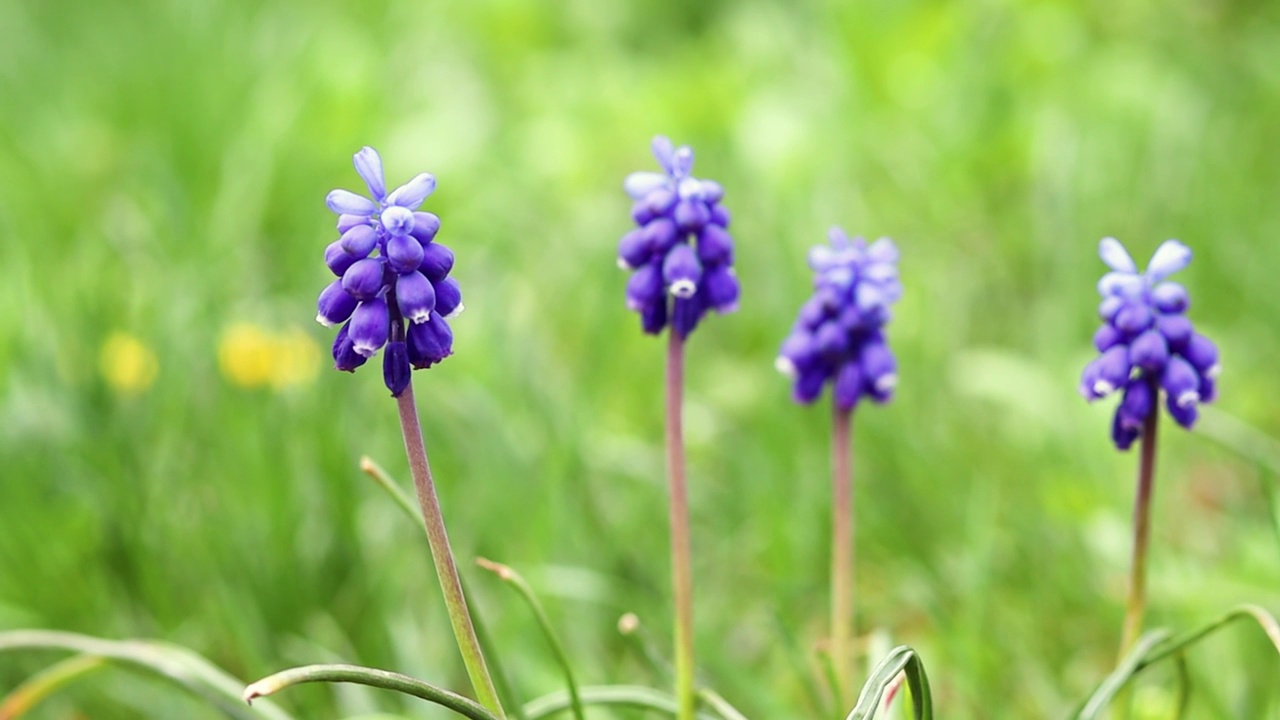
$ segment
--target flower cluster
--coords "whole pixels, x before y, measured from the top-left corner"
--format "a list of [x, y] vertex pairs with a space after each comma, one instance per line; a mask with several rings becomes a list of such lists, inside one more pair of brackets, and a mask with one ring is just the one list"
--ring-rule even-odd
[[1218, 350], [1212, 342], [1196, 332], [1185, 314], [1190, 301], [1184, 287], [1164, 279], [1188, 266], [1192, 251], [1177, 240], [1167, 240], [1157, 249], [1143, 274], [1123, 246], [1112, 237], [1100, 242], [1100, 257], [1111, 269], [1097, 285], [1103, 299], [1098, 310], [1104, 322], [1093, 338], [1100, 356], [1084, 367], [1079, 392], [1091, 401], [1121, 390], [1123, 395], [1112, 424], [1112, 438], [1119, 449], [1126, 450], [1139, 438], [1146, 418], [1158, 411], [1159, 391], [1164, 390], [1168, 412], [1178, 424], [1189, 429], [1197, 420], [1199, 403], [1212, 401], [1216, 395], [1216, 379], [1219, 373]]
[[715, 181], [701, 180], [690, 175], [694, 157], [688, 145], [675, 148], [669, 139], [660, 135], [652, 141], [652, 151], [664, 172], [635, 172], [625, 178], [624, 189], [635, 201], [631, 213], [638, 227], [625, 235], [620, 242], [618, 264], [624, 269], [633, 271], [626, 288], [627, 307], [641, 314], [642, 329], [647, 333], [659, 335], [669, 322], [679, 337], [687, 337], [710, 308], [722, 313], [737, 310], [739, 286], [733, 267], [733, 241], [727, 230], [731, 215], [721, 204], [724, 189]]
[[411, 368], [427, 368], [452, 354], [453, 335], [447, 320], [463, 310], [459, 286], [449, 275], [454, 263], [454, 252], [434, 240], [441, 222], [433, 213], [415, 211], [435, 188], [436, 180], [430, 173], [421, 173], [402, 186], [387, 194], [380, 155], [371, 147], [365, 147], [353, 156], [355, 168], [366, 184], [372, 199], [341, 189], [331, 191], [326, 198], [328, 208], [339, 215], [337, 227], [342, 236], [325, 249], [325, 263], [338, 278], [319, 295], [317, 321], [327, 326], [342, 325], [334, 341], [332, 352], [337, 370], [354, 371], [384, 347], [384, 381], [394, 396], [400, 395], [408, 385]]
[[884, 327], [890, 316], [890, 305], [900, 298], [902, 291], [898, 274], [898, 250], [890, 239], [882, 238], [868, 245], [862, 237], [850, 239], [842, 229], [833, 227], [829, 233], [830, 245], [820, 245], [810, 251], [808, 261], [815, 274], [813, 295], [802, 307], [790, 334], [781, 347], [776, 366], [780, 371], [794, 378], [794, 398], [801, 403], [812, 403], [820, 396], [827, 381], [832, 379], [834, 403], [841, 411], [850, 411], [864, 395], [877, 402], [888, 401], [897, 382], [896, 361], [884, 338]]

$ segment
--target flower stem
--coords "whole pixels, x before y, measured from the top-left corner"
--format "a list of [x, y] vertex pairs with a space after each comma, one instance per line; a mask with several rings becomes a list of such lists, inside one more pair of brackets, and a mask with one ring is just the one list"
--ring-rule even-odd
[[666, 412], [666, 457], [670, 494], [670, 528], [675, 621], [674, 637], [676, 688], [679, 720], [693, 720], [695, 711], [692, 580], [685, 456], [682, 425], [682, 410], [684, 355], [684, 339], [674, 329], [670, 332], [666, 368], [665, 408]]
[[836, 408], [833, 413], [832, 461], [833, 501], [833, 521], [831, 583], [831, 654], [836, 679], [833, 691], [839, 707], [848, 706], [848, 680], [851, 676], [851, 650], [855, 603], [854, 596], [855, 578], [854, 501], [852, 483], [851, 450], [851, 411]]
[[411, 383], [397, 399], [401, 426], [410, 467], [427, 532], [431, 552], [456, 640], [475, 693], [480, 704], [502, 718], [504, 714], [482, 653], [473, 625], [449, 542], [442, 514], [428, 462]]
[[1141, 452], [1133, 519], [1134, 536], [1127, 603], [1119, 656], [1122, 661], [1140, 634], [1146, 602], [1145, 572], [1150, 526], [1150, 514], [1157, 435], [1158, 407], [1154, 407], [1146, 418], [1140, 440]]

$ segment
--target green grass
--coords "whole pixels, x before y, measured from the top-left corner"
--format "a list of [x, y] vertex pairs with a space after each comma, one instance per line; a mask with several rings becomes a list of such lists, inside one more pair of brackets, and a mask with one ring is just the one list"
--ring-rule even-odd
[[[770, 363], [808, 287], [802, 253], [833, 225], [899, 242], [906, 293], [891, 329], [903, 383], [891, 406], [863, 408], [855, 421], [861, 630], [880, 628], [922, 654], [942, 717], [1062, 717], [1112, 669], [1120, 627], [1135, 456], [1116, 453], [1107, 440], [1107, 406], [1087, 407], [1073, 390], [1095, 323], [1096, 240], [1115, 234], [1143, 261], [1162, 239], [1178, 236], [1197, 252], [1187, 273], [1195, 320], [1224, 349], [1222, 397], [1197, 433], [1165, 432], [1157, 470], [1149, 624], [1189, 628], [1242, 601], [1280, 608], [1280, 553], [1258, 451], [1236, 452], [1237, 424], [1280, 437], [1276, 271], [1280, 269], [1276, 128], [1280, 126], [1280, 11], [1271, 3], [834, 2], [331, 2], [0, 2], [0, 628], [44, 627], [184, 643], [246, 680], [295, 664], [342, 661], [386, 667], [460, 690], [466, 686], [420, 532], [356, 467], [366, 453], [407, 482], [394, 411], [376, 370], [320, 374], [311, 385], [282, 392], [233, 386], [217, 371], [217, 337], [233, 321], [306, 330], [323, 349], [332, 335], [311, 322], [314, 298], [328, 278], [319, 255], [334, 234], [323, 194], [359, 184], [348, 159], [364, 143], [382, 150], [392, 185], [428, 169], [441, 181], [427, 207], [441, 216], [469, 308], [456, 324], [457, 355], [416, 379], [426, 435], [455, 547], [518, 690], [527, 697], [560, 688], [559, 675], [524, 607], [469, 561], [480, 554], [518, 568], [542, 595], [585, 685], [649, 680], [613, 624], [633, 610], [664, 645], [668, 621], [665, 492], [661, 474], [661, 343], [640, 334], [612, 256], [630, 221], [620, 179], [652, 165], [647, 140], [659, 131], [697, 148], [696, 172], [726, 186], [744, 293], [741, 313], [707, 322], [690, 343], [688, 407], [700, 670], [729, 701], [753, 718], [816, 717], [774, 618], [780, 613], [805, 650], [824, 632], [827, 556], [826, 411], [796, 407]], [[1192, 652], [1193, 718], [1280, 717], [1279, 662], [1264, 641], [1241, 629]], [[215, 717], [161, 683], [111, 670], [84, 680], [34, 713], [38, 718]], [[98, 370], [99, 345], [115, 330], [136, 335], [155, 351], [160, 371], [151, 389], [130, 398], [108, 388]], [[428, 718], [434, 711], [361, 690], [308, 687], [280, 699], [306, 718], [387, 710]], [[55, 660], [33, 655], [0, 657], [0, 692]]]

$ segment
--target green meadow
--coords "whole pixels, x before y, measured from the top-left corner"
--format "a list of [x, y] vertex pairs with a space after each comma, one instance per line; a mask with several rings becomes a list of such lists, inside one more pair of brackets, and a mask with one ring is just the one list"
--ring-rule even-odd
[[[1123, 612], [1137, 452], [1118, 453], [1107, 436], [1114, 398], [1089, 405], [1075, 391], [1080, 370], [1094, 355], [1100, 237], [1119, 237], [1142, 264], [1167, 237], [1192, 246], [1190, 318], [1223, 349], [1220, 397], [1190, 434], [1165, 421], [1157, 463], [1147, 626], [1189, 629], [1244, 601], [1280, 611], [1280, 4], [1245, 1], [1102, 2], [873, 0], [338, 2], [0, 0], [0, 629], [46, 628], [184, 644], [246, 682], [291, 665], [346, 661], [398, 670], [462, 692], [468, 688], [421, 531], [357, 467], [366, 454], [409, 485], [395, 409], [375, 362], [351, 376], [330, 370], [331, 331], [313, 322], [316, 295], [330, 279], [322, 249], [337, 236], [324, 196], [335, 187], [363, 190], [350, 156], [366, 143], [382, 152], [390, 187], [428, 170], [440, 183], [424, 208], [440, 215], [468, 310], [455, 321], [455, 356], [413, 379], [450, 535], [472, 597], [519, 695], [528, 699], [562, 688], [560, 673], [525, 604], [473, 560], [483, 556], [520, 569], [541, 596], [584, 683], [662, 684], [616, 624], [634, 612], [659, 652], [669, 657], [671, 615], [662, 414], [663, 347], [624, 306], [616, 242], [632, 225], [621, 180], [632, 170], [657, 170], [648, 141], [660, 132], [697, 150], [694, 172], [725, 186], [742, 288], [741, 311], [708, 319], [688, 343], [688, 427], [699, 676], [755, 720], [818, 719], [816, 650], [826, 631], [830, 520], [829, 405], [797, 406], [772, 361], [811, 285], [804, 255], [832, 226], [898, 243], [905, 294], [887, 331], [901, 368], [894, 402], [860, 407], [854, 420], [859, 631], [867, 640], [855, 686], [891, 645], [916, 647], [928, 669], [940, 718], [1065, 718], [1114, 666]], [[1280, 657], [1258, 628], [1239, 625], [1188, 652], [1193, 718], [1280, 718]], [[36, 720], [227, 717], [156, 676], [114, 666], [84, 677], [30, 712]], [[310, 685], [277, 698], [300, 718], [446, 718], [435, 706], [355, 686]], [[1142, 675], [1135, 718], [1171, 718], [1178, 687], [1172, 666]], [[0, 653], [0, 697], [63, 654]]]

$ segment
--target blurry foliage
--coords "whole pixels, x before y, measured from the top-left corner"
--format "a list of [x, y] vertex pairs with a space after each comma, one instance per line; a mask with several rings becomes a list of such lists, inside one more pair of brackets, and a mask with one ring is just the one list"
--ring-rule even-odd
[[[1134, 458], [1115, 453], [1106, 438], [1107, 408], [1086, 406], [1073, 391], [1094, 323], [1097, 238], [1112, 233], [1142, 257], [1170, 235], [1194, 247], [1192, 318], [1224, 347], [1221, 409], [1196, 433], [1167, 432], [1159, 464], [1150, 621], [1186, 627], [1240, 601], [1280, 605], [1278, 551], [1255, 459], [1214, 442], [1236, 421], [1278, 437], [1280, 262], [1276, 128], [1280, 126], [1280, 7], [1268, 2], [707, 2], [212, 2], [0, 2], [0, 622], [0, 627], [36, 626], [184, 642], [244, 678], [296, 663], [342, 659], [391, 668], [457, 688], [466, 687], [419, 532], [355, 468], [365, 452], [406, 478], [392, 406], [376, 372], [321, 373], [308, 383], [238, 383], [218, 354], [224, 331], [243, 323], [281, 334], [309, 322], [327, 276], [320, 254], [335, 233], [321, 200], [330, 188], [358, 186], [349, 155], [365, 143], [383, 151], [390, 184], [427, 169], [441, 180], [427, 207], [445, 220], [441, 238], [455, 249], [468, 310], [456, 323], [458, 355], [417, 379], [426, 432], [456, 548], [464, 560], [480, 553], [519, 568], [545, 597], [585, 683], [644, 680], [644, 668], [612, 630], [620, 613], [635, 610], [650, 629], [667, 626], [664, 492], [659, 461], [661, 349], [622, 307], [623, 276], [612, 269], [615, 241], [628, 227], [624, 173], [649, 166], [648, 139], [660, 131], [697, 148], [699, 172], [727, 187], [744, 293], [741, 313], [709, 322], [691, 344], [688, 411], [701, 670], [751, 717], [791, 717], [806, 695], [773, 616], [806, 644], [822, 633], [827, 561], [826, 411], [793, 407], [770, 361], [809, 282], [802, 254], [833, 225], [899, 242], [907, 293], [890, 333], [903, 365], [898, 400], [860, 413], [856, 423], [861, 626], [918, 648], [928, 664], [939, 711], [949, 718], [1061, 716], [1109, 669], [1119, 628]], [[1243, 630], [1192, 653], [1196, 717], [1264, 717], [1280, 708], [1274, 657]], [[42, 717], [202, 717], [165, 688], [118, 673], [49, 702]], [[559, 679], [525, 613], [497, 588], [471, 583], [521, 692], [552, 690]], [[306, 717], [385, 709], [437, 716], [358, 689], [307, 688], [283, 700]], [[131, 337], [155, 374], [140, 392], [116, 393], [98, 358], [111, 337]], [[0, 688], [11, 687], [49, 660], [32, 656], [0, 660]], [[308, 332], [318, 368], [332, 335], [316, 325]]]

